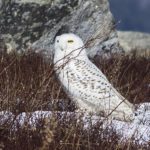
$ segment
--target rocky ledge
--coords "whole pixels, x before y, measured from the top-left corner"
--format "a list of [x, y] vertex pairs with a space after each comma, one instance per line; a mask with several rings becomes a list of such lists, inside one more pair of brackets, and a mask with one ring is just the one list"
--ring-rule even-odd
[[130, 54], [130, 53], [134, 54], [134, 53], [138, 56], [150, 57], [150, 34], [137, 32], [118, 31], [118, 35], [120, 44], [123, 48], [125, 52], [125, 53]]

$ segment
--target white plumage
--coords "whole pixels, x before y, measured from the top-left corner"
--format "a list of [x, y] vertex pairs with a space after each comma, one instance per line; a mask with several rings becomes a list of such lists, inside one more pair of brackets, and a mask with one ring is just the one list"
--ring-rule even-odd
[[54, 61], [55, 71], [60, 81], [72, 100], [76, 103], [79, 109], [84, 110], [88, 112], [97, 113], [103, 114], [106, 118], [107, 117], [115, 118], [121, 120], [126, 120], [128, 121], [133, 119], [133, 116], [134, 106], [116, 91], [116, 90], [109, 82], [106, 77], [88, 58], [84, 46], [83, 42], [79, 37], [75, 35], [70, 33], [71, 34], [64, 34], [60, 36], [57, 36], [55, 40], [55, 50]]

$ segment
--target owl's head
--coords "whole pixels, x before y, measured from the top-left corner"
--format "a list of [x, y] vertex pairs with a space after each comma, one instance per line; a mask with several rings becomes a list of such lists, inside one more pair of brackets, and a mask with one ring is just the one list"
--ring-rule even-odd
[[65, 57], [69, 57], [71, 58], [76, 57], [78, 58], [82, 56], [82, 57], [85, 56], [86, 58], [86, 53], [84, 48], [84, 44], [80, 37], [77, 36], [77, 35], [70, 33], [68, 34], [63, 34], [59, 36], [56, 37], [54, 46], [55, 48], [54, 62], [58, 61], [59, 60], [64, 58]]

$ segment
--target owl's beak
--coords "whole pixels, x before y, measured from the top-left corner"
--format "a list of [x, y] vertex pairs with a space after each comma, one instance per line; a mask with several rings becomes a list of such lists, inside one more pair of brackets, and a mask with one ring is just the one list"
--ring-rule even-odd
[[61, 51], [65, 51], [67, 49], [67, 45], [66, 44], [62, 44], [60, 47]]
[[61, 49], [59, 50], [64, 51], [64, 48], [62, 47], [59, 48]]

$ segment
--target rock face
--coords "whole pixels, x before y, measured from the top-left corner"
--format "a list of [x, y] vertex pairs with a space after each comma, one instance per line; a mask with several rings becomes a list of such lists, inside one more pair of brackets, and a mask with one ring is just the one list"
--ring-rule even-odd
[[114, 25], [112, 16], [109, 9], [109, 5], [107, 0], [0, 0], [0, 8], [1, 6], [0, 15], [0, 31], [1, 37], [5, 37], [3, 41], [10, 41], [10, 43], [13, 43], [13, 48], [18, 50], [22, 49], [23, 50], [30, 46], [38, 52], [42, 52], [47, 56], [52, 58], [54, 51], [53, 45], [54, 39], [57, 35], [64, 33], [72, 32], [79, 35], [83, 39], [86, 44], [87, 41], [88, 53], [91, 58], [97, 54], [105, 54], [109, 52], [121, 52], [122, 50], [118, 44], [118, 40]]
[[127, 32], [119, 31], [117, 32], [118, 34], [120, 44], [123, 48], [125, 52], [125, 53], [129, 54], [132, 53], [136, 53], [136, 55], [141, 56], [150, 57], [150, 34], [143, 33], [137, 32]]
[[54, 18], [54, 12], [50, 10], [51, 6], [51, 1], [47, 4], [40, 3], [44, 5], [39, 5], [39, 3], [34, 3], [33, 0], [29, 1], [9, 0], [1, 0], [0, 20], [0, 31], [1, 37], [5, 37], [4, 40], [9, 41], [15, 43], [13, 48], [18, 50], [26, 48], [29, 45], [40, 38], [44, 33], [44, 31], [48, 30], [49, 26], [47, 23], [53, 16]]

